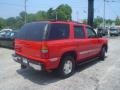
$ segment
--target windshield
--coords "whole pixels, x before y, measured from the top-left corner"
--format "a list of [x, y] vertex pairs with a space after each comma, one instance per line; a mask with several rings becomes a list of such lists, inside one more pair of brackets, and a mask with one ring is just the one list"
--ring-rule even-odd
[[19, 31], [16, 36], [16, 39], [28, 40], [33, 41], [40, 41], [44, 39], [45, 29], [45, 28], [47, 25], [47, 23], [37, 22], [33, 23], [29, 23], [23, 26]]
[[117, 29], [110, 29], [110, 31], [117, 31]]

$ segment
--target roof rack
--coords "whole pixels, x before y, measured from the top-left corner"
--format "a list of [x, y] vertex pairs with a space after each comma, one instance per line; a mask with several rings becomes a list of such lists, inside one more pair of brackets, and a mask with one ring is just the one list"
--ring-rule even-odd
[[72, 20], [62, 20], [50, 19], [44, 19], [42, 20], [37, 20], [40, 21], [61, 21], [68, 22]]
[[37, 20], [40, 21], [49, 21], [54, 22], [58, 21], [69, 22], [73, 22], [79, 24], [84, 24], [86, 23], [81, 23], [77, 21], [69, 20], [62, 20], [50, 19], [45, 19], [41, 20]]
[[40, 20], [36, 20], [39, 21], [57, 21], [54, 19], [42, 19]]

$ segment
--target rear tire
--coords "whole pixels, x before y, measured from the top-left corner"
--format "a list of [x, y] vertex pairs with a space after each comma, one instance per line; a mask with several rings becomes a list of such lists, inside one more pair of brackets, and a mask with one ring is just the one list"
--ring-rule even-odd
[[70, 76], [74, 73], [75, 69], [75, 61], [73, 57], [71, 56], [66, 56], [62, 58], [61, 61], [60, 65], [57, 72], [58, 72], [59, 76], [63, 78], [66, 78]]
[[21, 64], [21, 69], [26, 69], [27, 67], [26, 66]]
[[105, 54], [106, 52], [105, 47], [102, 47], [100, 54], [100, 60], [105, 60]]

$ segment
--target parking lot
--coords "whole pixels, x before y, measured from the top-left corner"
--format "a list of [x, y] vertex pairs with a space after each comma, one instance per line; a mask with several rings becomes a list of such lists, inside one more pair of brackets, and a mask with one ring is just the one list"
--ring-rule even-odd
[[20, 65], [12, 60], [11, 54], [15, 52], [14, 51], [9, 49], [1, 48], [0, 49], [0, 90], [120, 90], [120, 56], [120, 37], [112, 37], [110, 38], [109, 39], [109, 50], [107, 55], [105, 61], [96, 60], [87, 64], [77, 67], [76, 73], [70, 77], [66, 79], [62, 79], [58, 78], [55, 74], [52, 73], [40, 72], [29, 69], [22, 70], [20, 69]]

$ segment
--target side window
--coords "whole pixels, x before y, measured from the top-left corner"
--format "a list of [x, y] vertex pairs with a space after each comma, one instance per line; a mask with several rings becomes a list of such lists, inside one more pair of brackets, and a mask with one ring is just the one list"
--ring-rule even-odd
[[48, 40], [56, 40], [69, 38], [69, 25], [67, 24], [51, 24], [50, 27], [49, 35], [48, 36]]
[[85, 36], [85, 34], [82, 26], [74, 26], [74, 34], [75, 38], [84, 38]]
[[92, 38], [96, 37], [96, 34], [94, 30], [90, 28], [87, 28], [87, 30], [88, 38]]

